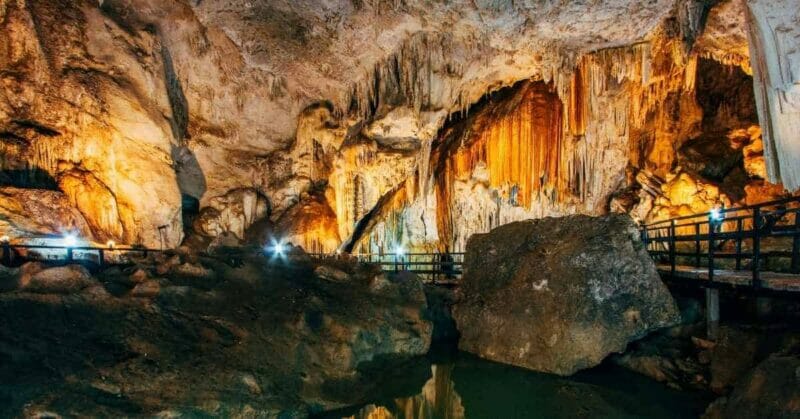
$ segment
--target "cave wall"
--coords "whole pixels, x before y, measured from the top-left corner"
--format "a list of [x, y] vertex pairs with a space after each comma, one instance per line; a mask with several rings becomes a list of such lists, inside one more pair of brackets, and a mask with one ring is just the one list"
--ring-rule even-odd
[[[597, 215], [612, 211], [628, 212], [642, 222], [707, 211], [714, 207], [767, 201], [787, 196], [783, 186], [766, 181], [763, 150], [750, 68], [733, 53], [720, 62], [705, 38], [688, 48], [675, 21], [666, 20], [647, 43], [589, 53], [579, 58], [568, 82], [561, 84], [528, 81], [491, 96], [470, 110], [471, 116], [446, 125], [435, 143], [430, 162], [420, 161], [403, 199], [394, 199], [376, 214], [382, 221], [368, 223], [367, 231], [356, 239], [362, 252], [390, 252], [398, 243], [416, 250], [462, 250], [469, 236], [513, 221], [579, 213]], [[728, 19], [730, 3], [722, 3], [710, 13], [712, 19]], [[553, 103], [558, 111], [546, 111]]]
[[[750, 9], [758, 10], [760, 2], [717, 2], [661, 0], [644, 4], [633, 0], [606, 0], [589, 4], [498, 1], [461, 4], [422, 2], [279, 1], [31, 0], [0, 0], [0, 184], [59, 190], [87, 222], [94, 240], [176, 246], [186, 230], [210, 236], [228, 232], [241, 237], [259, 218], [270, 217], [303, 243], [326, 242], [316, 248], [329, 250], [335, 240], [347, 245], [396, 240], [400, 230], [419, 246], [440, 247], [496, 223], [522, 218], [580, 212], [593, 214], [608, 211], [608, 201], [621, 188], [638, 188], [637, 175], [662, 180], [673, 171], [679, 149], [702, 128], [693, 86], [698, 56], [748, 69], [746, 33], [734, 25]], [[561, 144], [544, 150], [557, 150], [557, 168], [541, 186], [534, 171], [498, 175], [495, 163], [488, 162], [488, 181], [477, 160], [443, 189], [435, 158], [443, 127], [467, 118], [481, 99], [523, 79], [548, 84], [561, 103]], [[291, 217], [310, 213], [336, 216], [336, 240], [289, 227]], [[182, 226], [182, 202], [199, 202], [201, 209], [195, 226]], [[496, 200], [515, 183], [524, 187], [522, 206], [505, 199]], [[463, 232], [446, 226], [458, 210], [465, 214]], [[774, 164], [779, 155], [771, 152], [773, 131], [764, 140], [766, 160]], [[334, 230], [327, 221], [311, 230]]]
[[753, 73], [755, 84], [756, 100], [763, 133], [764, 151], [767, 163], [767, 173], [772, 182], [781, 182], [792, 191], [800, 188], [800, 139], [797, 134], [800, 130], [800, 28], [800, 3], [791, 0], [765, 1], [747, 1], [747, 16]]
[[180, 219], [180, 194], [172, 164], [171, 153], [176, 144], [170, 125], [172, 110], [169, 102], [159, 39], [147, 30], [131, 31], [107, 18], [95, 5], [87, 2], [3, 1], [0, 5], [0, 59], [2, 83], [0, 98], [1, 165], [4, 172], [46, 173], [90, 223], [93, 239], [161, 246], [162, 240], [158, 227], [167, 226], [164, 245], [175, 246], [184, 235]]

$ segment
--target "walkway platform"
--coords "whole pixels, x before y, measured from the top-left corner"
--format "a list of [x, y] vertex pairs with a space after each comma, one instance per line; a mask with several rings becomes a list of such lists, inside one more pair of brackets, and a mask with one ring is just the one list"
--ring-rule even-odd
[[[770, 271], [763, 271], [759, 273], [761, 281], [761, 289], [772, 291], [798, 293], [800, 296], [800, 275], [796, 274], [769, 272]], [[739, 271], [715, 269], [713, 281], [710, 285], [716, 284], [737, 287], [752, 287], [752, 272], [748, 271]], [[705, 282], [709, 282], [709, 271], [707, 267], [679, 266], [676, 267], [673, 279], [678, 280], [684, 279], [692, 281]], [[656, 267], [662, 278], [673, 277], [670, 265], [663, 264]]]

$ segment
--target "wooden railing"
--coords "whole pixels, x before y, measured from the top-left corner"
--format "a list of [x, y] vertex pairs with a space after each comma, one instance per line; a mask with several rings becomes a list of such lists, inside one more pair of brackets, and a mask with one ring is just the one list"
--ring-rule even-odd
[[[721, 268], [736, 271], [748, 270], [752, 276], [751, 285], [757, 289], [761, 287], [761, 272], [771, 270], [800, 274], [800, 196], [761, 204], [741, 207], [715, 210], [705, 213], [680, 217], [648, 224], [641, 228], [641, 239], [652, 256], [662, 262], [667, 261], [673, 277], [679, 266], [707, 267], [709, 281], [713, 281], [715, 272]], [[783, 266], [769, 266], [776, 260], [784, 262]]]
[[380, 266], [382, 270], [389, 272], [412, 272], [434, 283], [454, 281], [461, 277], [463, 271], [464, 253], [404, 253], [400, 254], [386, 253], [338, 254], [316, 253], [310, 256], [321, 259], [334, 258], [353, 258], [361, 262]]

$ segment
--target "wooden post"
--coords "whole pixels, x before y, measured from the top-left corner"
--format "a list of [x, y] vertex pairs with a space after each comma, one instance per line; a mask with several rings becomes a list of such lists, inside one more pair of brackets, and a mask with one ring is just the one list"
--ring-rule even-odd
[[713, 215], [709, 215], [708, 242], [708, 281], [713, 283], [714, 277], [714, 254], [715, 240], [714, 235], [715, 231]]
[[66, 258], [67, 262], [72, 262], [73, 260], [73, 249], [70, 247], [67, 248], [67, 253]]
[[700, 268], [701, 264], [701, 255], [700, 232], [700, 224], [698, 221], [695, 225], [695, 266]]
[[99, 265], [102, 269], [104, 266], [104, 251], [103, 249], [99, 249]]
[[741, 261], [743, 234], [743, 219], [740, 217], [737, 221], [737, 226], [736, 249], [736, 271], [741, 270]]
[[676, 224], [674, 219], [672, 219], [670, 225], [669, 239], [670, 247], [669, 254], [671, 270], [671, 276], [674, 277], [676, 273], [676, 238], [675, 240], [676, 232]]
[[796, 274], [800, 274], [800, 209], [795, 213], [795, 217], [794, 230], [792, 251], [791, 266], [791, 273]]
[[761, 215], [760, 208], [756, 207], [753, 211], [753, 246], [752, 269], [752, 286], [757, 289], [761, 287], [759, 271], [760, 259], [760, 253], [761, 237], [760, 239]]
[[712, 341], [716, 341], [718, 337], [719, 331], [720, 310], [719, 301], [719, 290], [715, 288], [705, 288], [706, 306], [707, 338]]

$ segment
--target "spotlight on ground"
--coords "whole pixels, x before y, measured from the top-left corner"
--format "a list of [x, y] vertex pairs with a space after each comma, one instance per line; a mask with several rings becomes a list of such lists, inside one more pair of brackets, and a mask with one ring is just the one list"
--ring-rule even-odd
[[10, 237], [7, 235], [2, 235], [4, 236], [0, 236], [0, 243], [6, 244], [10, 242]]
[[114, 248], [116, 245], [116, 243], [112, 240], [110, 240], [106, 243], [106, 247], [109, 249], [114, 249]]

